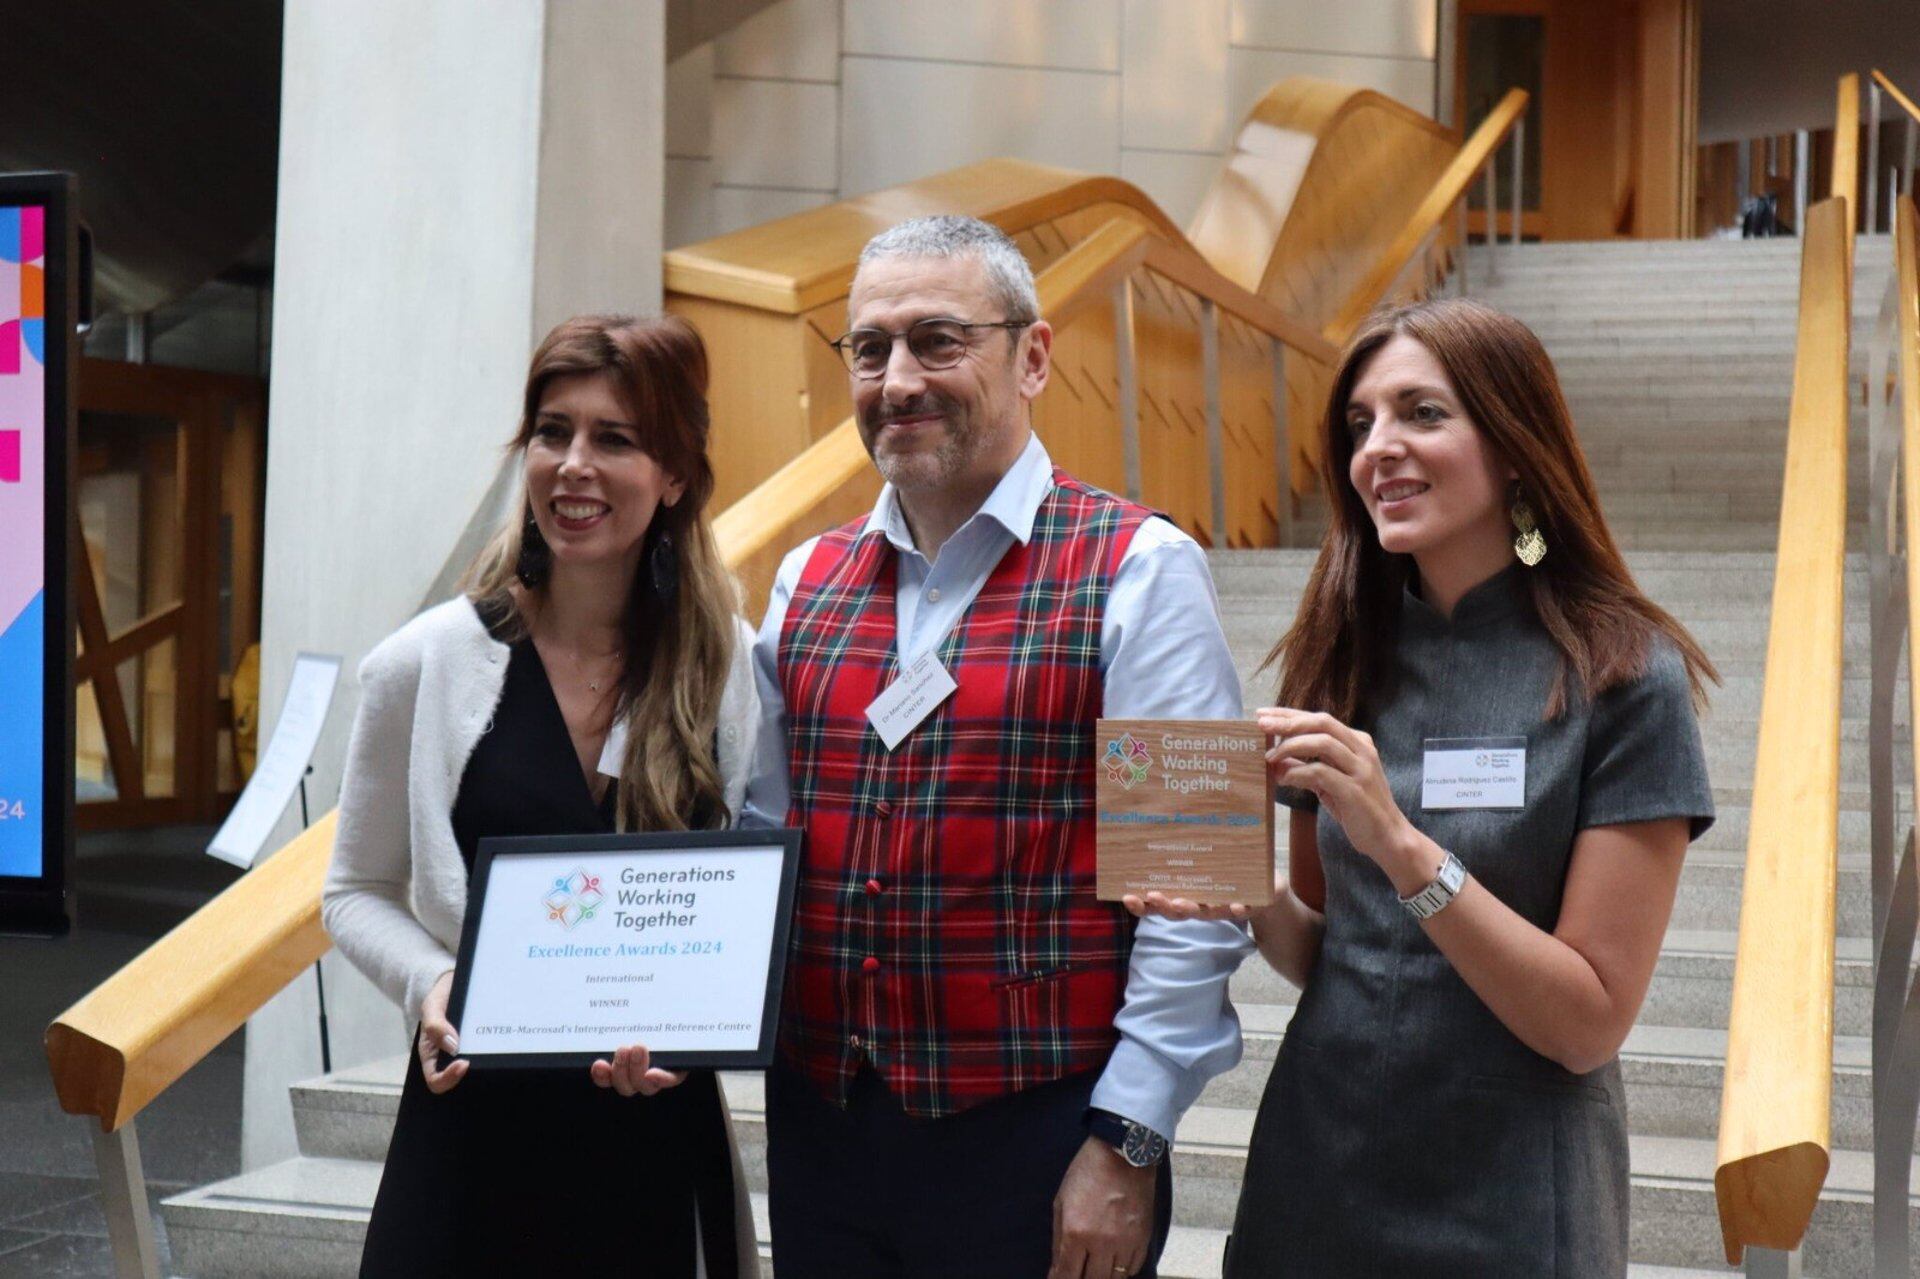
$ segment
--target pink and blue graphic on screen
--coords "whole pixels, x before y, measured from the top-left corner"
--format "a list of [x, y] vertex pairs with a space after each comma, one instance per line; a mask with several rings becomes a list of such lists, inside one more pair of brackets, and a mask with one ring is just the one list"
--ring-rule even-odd
[[7, 727], [0, 734], [0, 876], [38, 876], [43, 874], [40, 819], [45, 763], [43, 757], [44, 689], [45, 355], [45, 209], [38, 207], [0, 207], [0, 548], [0, 720]]

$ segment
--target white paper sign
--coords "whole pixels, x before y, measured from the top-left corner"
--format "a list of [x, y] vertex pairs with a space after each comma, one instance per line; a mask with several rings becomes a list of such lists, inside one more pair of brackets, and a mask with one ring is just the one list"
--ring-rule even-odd
[[1519, 809], [1525, 806], [1526, 739], [1522, 737], [1500, 738], [1426, 739], [1425, 746], [1422, 797], [1423, 810], [1470, 809]]
[[786, 848], [771, 842], [765, 846], [492, 855], [470, 957], [463, 955], [458, 1034], [462, 1056], [607, 1053], [620, 1046], [642, 1042], [655, 1054], [755, 1052], [761, 1045]]
[[305, 775], [328, 715], [342, 662], [338, 656], [298, 652], [286, 694], [271, 740], [257, 756], [256, 767], [241, 796], [206, 850], [210, 855], [244, 869], [251, 868]]
[[909, 665], [867, 708], [866, 715], [890, 752], [948, 696], [957, 689], [957, 684], [938, 659], [934, 650], [929, 650]]

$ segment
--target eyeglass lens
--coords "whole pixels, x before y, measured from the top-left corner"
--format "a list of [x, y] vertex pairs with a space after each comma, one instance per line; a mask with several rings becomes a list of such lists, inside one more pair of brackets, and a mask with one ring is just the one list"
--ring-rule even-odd
[[[968, 346], [965, 328], [960, 322], [940, 319], [927, 319], [912, 325], [904, 336], [910, 352], [925, 369], [934, 370], [950, 368], [959, 362]], [[850, 332], [840, 348], [851, 372], [865, 376], [874, 376], [884, 371], [891, 357], [894, 335], [875, 328]]]

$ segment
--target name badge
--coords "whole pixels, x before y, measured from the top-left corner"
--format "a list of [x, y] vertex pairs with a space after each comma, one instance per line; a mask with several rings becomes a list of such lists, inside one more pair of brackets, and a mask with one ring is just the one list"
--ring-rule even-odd
[[930, 649], [904, 669], [890, 686], [866, 708], [866, 716], [890, 752], [942, 702], [957, 689], [957, 684], [938, 659], [935, 651]]
[[1428, 810], [1471, 809], [1523, 809], [1525, 801], [1526, 737], [1429, 739], [1425, 741], [1422, 808]]

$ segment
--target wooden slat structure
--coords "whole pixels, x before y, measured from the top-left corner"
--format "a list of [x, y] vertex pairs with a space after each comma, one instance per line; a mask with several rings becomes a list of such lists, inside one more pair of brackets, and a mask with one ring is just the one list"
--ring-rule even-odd
[[1746, 1247], [1798, 1248], [1828, 1172], [1833, 1018], [1840, 719], [1843, 662], [1852, 228], [1849, 199], [1834, 196], [1811, 209], [1803, 245], [1798, 335], [1783, 496], [1718, 1142], [1716, 1193], [1727, 1259], [1738, 1264]]

